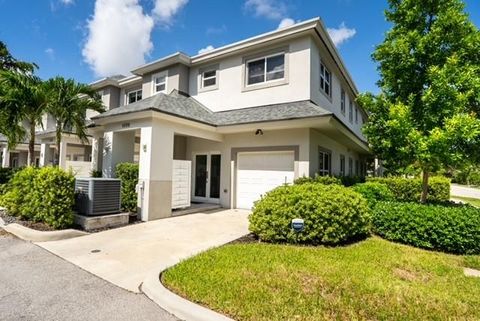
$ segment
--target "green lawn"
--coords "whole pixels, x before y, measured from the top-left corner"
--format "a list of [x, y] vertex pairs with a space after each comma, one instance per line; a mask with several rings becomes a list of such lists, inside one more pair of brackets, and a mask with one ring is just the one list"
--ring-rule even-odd
[[475, 198], [471, 198], [456, 196], [452, 196], [453, 199], [459, 200], [470, 204], [477, 207], [480, 207], [480, 199]]
[[465, 257], [427, 251], [389, 242], [376, 237], [367, 240], [350, 246], [333, 248], [319, 247], [302, 247], [256, 243], [244, 244], [234, 244], [211, 250], [181, 263], [163, 274], [163, 282], [175, 292], [193, 301], [204, 305], [238, 320], [371, 320], [480, 320], [480, 278], [468, 278], [463, 275], [463, 266], [480, 268], [480, 256]]

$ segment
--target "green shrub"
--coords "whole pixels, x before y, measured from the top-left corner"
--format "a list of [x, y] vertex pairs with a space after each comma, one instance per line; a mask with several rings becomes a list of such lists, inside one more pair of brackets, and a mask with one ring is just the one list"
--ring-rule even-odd
[[[422, 190], [422, 180], [418, 178], [385, 177], [381, 178], [377, 177], [375, 178], [368, 178], [368, 182], [378, 182], [387, 185], [394, 195], [397, 201], [408, 202], [419, 202]], [[430, 202], [448, 202], [450, 199], [450, 180], [444, 177], [437, 176], [439, 177], [431, 177], [429, 180], [429, 193], [427, 199]]]
[[363, 183], [365, 182], [365, 177], [359, 176], [339, 176], [339, 178], [341, 181], [342, 185], [343, 185], [347, 187], [352, 186], [356, 184]]
[[101, 178], [103, 176], [103, 172], [100, 170], [91, 170], [90, 175], [90, 177], [95, 178]]
[[299, 178], [294, 181], [294, 184], [301, 185], [299, 184], [313, 183], [317, 183], [327, 185], [335, 184], [337, 185], [341, 185], [342, 183], [340, 179], [336, 177], [332, 176], [321, 176], [317, 175], [313, 178], [304, 176]]
[[7, 192], [2, 198], [1, 203], [7, 210], [8, 214], [24, 219], [43, 222], [55, 228], [64, 228], [73, 224], [74, 186], [75, 179], [73, 175], [61, 169], [54, 167], [45, 167], [37, 169], [31, 166], [17, 172], [10, 181], [7, 187]]
[[[327, 185], [307, 183], [305, 184], [281, 186], [269, 192], [260, 200], [255, 203], [252, 213], [249, 218], [250, 224], [250, 231], [257, 235], [261, 240], [269, 242], [281, 242], [311, 244], [322, 244], [333, 245], [348, 242], [366, 236], [369, 230], [369, 211], [367, 203], [361, 195], [345, 187], [333, 184]], [[302, 232], [294, 232], [291, 228], [291, 221], [295, 218], [303, 218], [306, 226]]]
[[394, 201], [394, 194], [390, 190], [387, 185], [377, 182], [364, 182], [366, 183], [357, 184], [353, 186], [353, 190], [362, 195], [368, 202], [371, 207], [378, 201]]
[[15, 173], [16, 172], [15, 169], [9, 168], [1, 168], [0, 166], [0, 185], [8, 183]]
[[27, 167], [16, 172], [5, 187], [5, 193], [1, 198], [1, 205], [6, 208], [9, 215], [15, 216], [24, 219], [33, 220], [35, 215], [30, 205], [30, 200], [34, 189], [35, 179], [38, 171], [39, 170], [33, 167]]
[[29, 207], [34, 211], [34, 220], [41, 221], [56, 229], [70, 227], [73, 223], [73, 210], [75, 199], [75, 178], [71, 172], [67, 172], [57, 167], [43, 167], [37, 171], [34, 183], [34, 189], [30, 198]]
[[469, 206], [455, 206], [436, 205], [430, 204], [426, 205], [422, 204], [398, 202], [378, 202], [373, 210], [373, 231], [377, 234], [389, 240], [403, 243], [426, 249], [436, 250], [459, 254], [480, 254], [480, 209]]
[[138, 184], [139, 168], [139, 164], [129, 163], [121, 163], [117, 164], [115, 173], [117, 178], [121, 179], [121, 205], [123, 211], [132, 212], [137, 212], [137, 200], [136, 185]]

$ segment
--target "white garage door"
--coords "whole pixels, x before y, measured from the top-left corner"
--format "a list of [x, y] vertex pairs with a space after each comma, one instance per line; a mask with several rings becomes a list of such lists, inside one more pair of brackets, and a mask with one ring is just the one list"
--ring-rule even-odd
[[239, 153], [237, 159], [237, 195], [236, 202], [237, 208], [249, 209], [253, 206], [253, 202], [259, 199], [261, 195], [285, 183], [292, 183], [294, 179], [294, 151], [277, 151], [275, 152], [251, 152]]

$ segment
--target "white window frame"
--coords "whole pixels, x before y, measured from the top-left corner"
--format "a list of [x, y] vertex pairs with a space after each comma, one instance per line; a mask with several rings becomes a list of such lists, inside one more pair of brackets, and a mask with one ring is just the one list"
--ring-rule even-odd
[[[326, 66], [320, 58], [320, 62], [319, 73], [320, 74], [319, 81], [320, 91], [324, 93], [327, 97], [331, 98], [332, 96], [332, 74], [328, 68]], [[328, 82], [328, 86], [329, 90], [327, 93], [325, 84], [327, 84]], [[329, 77], [328, 76], [329, 79], [327, 83], [326, 77], [326, 73], [328, 73]], [[323, 74], [322, 71], [322, 66], [323, 68]], [[323, 87], [322, 84], [322, 79], [323, 81]]]
[[[327, 176], [331, 175], [332, 155], [331, 151], [327, 150], [323, 148], [319, 147], [318, 153], [319, 161], [317, 174], [321, 176]], [[322, 162], [324, 166], [322, 167], [324, 168], [320, 168], [320, 158], [321, 156], [323, 160]], [[329, 168], [325, 169], [325, 164], [328, 163], [328, 167]], [[328, 162], [325, 161], [326, 156], [328, 156]]]
[[[287, 70], [286, 65], [287, 56], [285, 51], [281, 51], [268, 55], [266, 55], [249, 59], [245, 61], [245, 87], [248, 88], [254, 86], [258, 86], [264, 84], [279, 82], [284, 82], [286, 79], [286, 74]], [[283, 76], [284, 77], [270, 80], [267, 80], [267, 62], [268, 58], [276, 57], [283, 55], [284, 60], [283, 69]], [[254, 62], [260, 60], [264, 60], [264, 81], [251, 84], [248, 83], [249, 77], [249, 63]]]
[[[200, 68], [198, 72], [198, 91], [201, 92], [214, 90], [219, 88], [219, 65], [217, 64], [218, 65], [208, 66], [204, 68]], [[204, 85], [204, 81], [207, 80], [212, 79], [215, 78], [215, 84], [207, 86]], [[208, 77], [205, 77], [203, 74], [214, 71], [216, 75]]]
[[353, 123], [353, 103], [350, 97], [349, 98], [349, 122], [352, 123]]
[[[168, 70], [166, 70], [152, 75], [152, 81], [151, 79], [152, 85], [152, 95], [154, 95], [160, 93], [167, 93], [168, 77]], [[164, 76], [165, 77], [164, 86], [165, 84], [165, 89], [161, 91], [156, 91], [157, 85], [161, 85], [163, 83], [157, 84], [156, 83], [156, 79]]]
[[[217, 70], [215, 69], [211, 69], [202, 72], [202, 88], [206, 88], [213, 87], [217, 85]], [[205, 85], [205, 81], [208, 80], [212, 80], [210, 79], [215, 79], [215, 83], [211, 85]], [[215, 74], [212, 76], [205, 77], [205, 74], [209, 72], [213, 72]]]
[[341, 112], [344, 116], [345, 115], [346, 109], [346, 93], [344, 89], [342, 87], [341, 92], [341, 104], [340, 102]]
[[[137, 102], [143, 99], [143, 92], [142, 89], [134, 89], [136, 90], [131, 90], [125, 93], [125, 105], [126, 105], [130, 104], [129, 97], [130, 94], [135, 93], [136, 93], [136, 99], [133, 103]], [[141, 96], [142, 98], [138, 99], [138, 92], [141, 92]]]

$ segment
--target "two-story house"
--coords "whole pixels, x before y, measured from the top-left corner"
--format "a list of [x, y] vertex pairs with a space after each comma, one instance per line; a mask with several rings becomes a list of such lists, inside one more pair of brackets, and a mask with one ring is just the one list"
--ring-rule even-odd
[[[105, 78], [90, 84], [100, 91], [107, 109], [105, 113], [93, 117], [93, 168], [102, 169], [105, 177], [114, 176], [115, 165], [121, 162], [139, 162], [139, 206], [143, 221], [172, 216], [172, 201], [183, 188], [187, 188], [193, 202], [217, 203], [226, 208], [251, 208], [254, 201], [267, 191], [281, 184], [290, 183], [297, 177], [313, 175], [365, 175], [365, 159], [370, 155], [367, 143], [360, 129], [367, 116], [355, 103], [357, 90], [353, 81], [320, 19], [316, 18], [282, 29], [267, 33], [194, 56], [177, 53], [146, 64], [131, 71], [133, 75], [125, 78]], [[175, 160], [191, 160], [191, 185], [179, 186], [172, 184]]]

